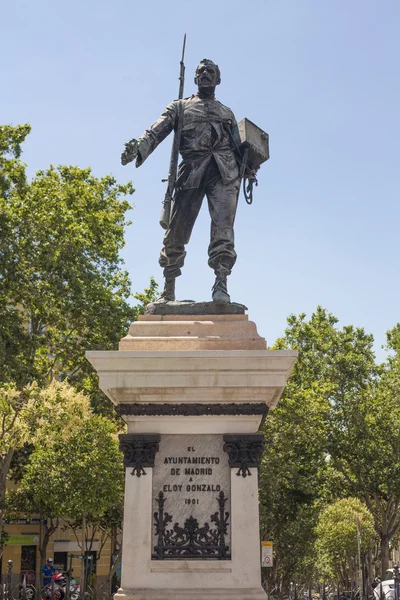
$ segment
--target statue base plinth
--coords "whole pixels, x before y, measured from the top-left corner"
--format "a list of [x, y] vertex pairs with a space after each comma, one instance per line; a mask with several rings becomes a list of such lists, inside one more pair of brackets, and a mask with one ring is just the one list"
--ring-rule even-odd
[[145, 314], [160, 315], [185, 315], [190, 316], [217, 315], [244, 315], [247, 307], [239, 303], [219, 303], [210, 301], [198, 302], [190, 300], [185, 300], [183, 301], [178, 301], [162, 303], [150, 303], [145, 308]]
[[[209, 314], [175, 313], [173, 314], [147, 314], [139, 316], [138, 320], [132, 323], [127, 336], [121, 339], [119, 346], [119, 351], [164, 351], [219, 350], [266, 350], [266, 340], [258, 334], [255, 323], [248, 320], [248, 316], [244, 314]], [[171, 304], [159, 304], [154, 307], [167, 307]], [[202, 307], [206, 304], [211, 305], [215, 303], [196, 303]]]
[[[87, 357], [99, 375], [99, 386], [115, 405], [117, 412], [127, 424], [127, 433], [120, 436], [126, 471], [124, 513], [121, 588], [115, 596], [116, 600], [266, 600], [265, 593], [261, 586], [260, 546], [258, 508], [258, 468], [261, 458], [264, 437], [256, 433], [268, 411], [277, 405], [298, 353], [290, 350], [267, 351], [265, 339], [258, 335], [256, 326], [244, 313], [245, 307], [233, 304], [223, 306], [211, 303], [170, 303], [153, 305], [161, 314], [144, 314], [130, 326], [128, 335], [121, 340], [119, 351], [87, 351]], [[206, 311], [238, 310], [242, 313], [218, 312], [214, 314]]]

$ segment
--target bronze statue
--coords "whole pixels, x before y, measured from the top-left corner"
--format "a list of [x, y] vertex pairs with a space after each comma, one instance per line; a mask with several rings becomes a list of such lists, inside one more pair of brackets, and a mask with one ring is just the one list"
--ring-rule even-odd
[[186, 254], [185, 247], [189, 241], [193, 227], [200, 210], [204, 196], [206, 196], [211, 220], [211, 233], [208, 251], [208, 264], [214, 270], [216, 278], [212, 291], [213, 302], [226, 303], [231, 301], [227, 289], [227, 279], [236, 261], [233, 229], [237, 206], [241, 178], [246, 176], [250, 181], [255, 179], [256, 165], [242, 165], [241, 141], [235, 117], [231, 110], [215, 99], [215, 88], [221, 81], [219, 66], [204, 58], [197, 67], [194, 80], [198, 87], [197, 93], [187, 98], [170, 103], [161, 116], [139, 139], [128, 142], [121, 157], [123, 166], [136, 159], [136, 167], [140, 166], [174, 128], [182, 160], [174, 186], [173, 202], [158, 264], [164, 269], [165, 286], [159, 302], [175, 301], [175, 279], [180, 275]]

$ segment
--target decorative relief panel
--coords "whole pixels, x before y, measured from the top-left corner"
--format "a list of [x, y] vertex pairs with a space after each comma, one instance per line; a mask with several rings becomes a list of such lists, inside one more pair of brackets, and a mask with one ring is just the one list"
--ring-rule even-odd
[[171, 559], [212, 559], [223, 560], [230, 559], [230, 468], [228, 462], [228, 455], [223, 451], [223, 435], [162, 435], [155, 461], [153, 476], [153, 545], [152, 558], [156, 560]]

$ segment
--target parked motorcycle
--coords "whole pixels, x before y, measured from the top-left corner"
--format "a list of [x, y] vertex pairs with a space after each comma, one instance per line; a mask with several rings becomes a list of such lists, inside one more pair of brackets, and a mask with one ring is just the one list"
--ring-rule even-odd
[[[62, 573], [56, 573], [54, 576], [54, 588], [52, 583], [44, 587], [42, 591], [42, 600], [62, 600], [66, 599], [68, 582], [66, 574]], [[74, 579], [69, 580], [69, 600], [78, 600], [80, 596], [80, 585], [76, 583]]]

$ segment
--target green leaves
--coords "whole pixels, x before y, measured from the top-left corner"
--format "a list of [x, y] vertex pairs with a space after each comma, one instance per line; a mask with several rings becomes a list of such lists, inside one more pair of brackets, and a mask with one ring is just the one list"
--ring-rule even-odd
[[134, 192], [131, 182], [120, 186], [112, 176], [97, 178], [87, 169], [70, 166], [52, 167], [38, 172], [30, 183], [23, 177], [25, 166], [19, 161], [20, 145], [29, 130], [29, 126], [0, 128], [0, 297], [1, 314], [0, 335], [0, 358], [4, 366], [0, 375], [0, 381], [14, 381], [22, 385], [34, 380], [45, 386], [52, 378], [64, 377], [80, 367], [86, 349], [113, 349], [134, 318], [134, 311], [127, 302], [130, 294], [130, 283], [127, 272], [123, 270], [119, 253], [124, 244], [124, 230], [128, 222], [124, 216], [131, 207], [125, 198]]
[[[270, 414], [265, 422], [266, 448], [261, 471], [261, 488], [260, 492], [262, 524], [266, 536], [274, 541], [278, 567], [276, 572], [283, 582], [290, 575], [304, 580], [311, 577], [316, 563], [315, 549], [319, 548], [319, 565], [325, 564], [324, 576], [338, 577], [339, 569], [343, 580], [348, 576], [354, 545], [335, 564], [332, 558], [321, 561], [321, 553], [328, 557], [328, 521], [318, 521], [320, 513], [332, 501], [354, 495], [354, 500], [342, 500], [348, 504], [338, 504], [338, 513], [353, 510], [355, 505], [368, 512], [369, 536], [380, 541], [382, 573], [388, 568], [388, 544], [400, 527], [400, 386], [399, 323], [387, 335], [388, 349], [392, 351], [383, 365], [376, 364], [373, 348], [373, 337], [360, 328], [352, 326], [339, 327], [337, 318], [319, 306], [309, 319], [303, 314], [289, 317], [285, 335], [276, 342], [276, 349], [292, 348], [299, 350], [299, 357], [277, 409]], [[338, 529], [332, 536], [332, 540], [341, 533], [346, 537], [346, 523], [338, 520]]]
[[[29, 124], [15, 126], [7, 125], [0, 126], [0, 198], [6, 198], [12, 188], [16, 188], [20, 189], [26, 184], [25, 165], [20, 161], [21, 149], [21, 145], [32, 129]], [[0, 209], [0, 214], [3, 212]]]
[[[119, 503], [121, 495], [121, 458], [116, 445], [114, 425], [92, 414], [89, 403], [99, 412], [110, 414], [110, 401], [99, 391], [97, 379], [84, 355], [87, 349], [117, 349], [118, 342], [143, 306], [131, 307], [128, 301], [131, 292], [129, 279], [119, 255], [124, 243], [124, 232], [127, 225], [126, 213], [131, 207], [127, 198], [134, 192], [131, 182], [121, 186], [112, 176], [95, 177], [89, 168], [84, 169], [74, 166], [52, 166], [39, 172], [28, 182], [26, 168], [20, 158], [22, 143], [31, 130], [29, 126], [0, 126], [0, 429], [0, 517], [3, 504], [6, 480], [14, 453], [28, 442], [34, 446], [33, 454], [14, 464], [23, 481], [26, 506], [47, 507], [49, 517], [61, 510], [77, 516], [82, 506], [83, 493], [92, 493], [84, 499], [95, 515], [111, 500]], [[80, 474], [76, 481], [67, 478], [73, 450], [76, 456], [73, 474]], [[156, 288], [154, 280], [139, 301], [153, 295]], [[32, 469], [32, 460], [43, 467], [35, 481]], [[60, 491], [72, 500], [69, 505], [59, 503]], [[102, 484], [101, 465], [109, 480]], [[74, 387], [58, 382], [68, 380]], [[73, 492], [65, 487], [67, 480]]]
[[72, 423], [58, 435], [53, 437], [49, 445], [47, 436], [36, 444], [20, 486], [21, 493], [30, 498], [32, 508], [50, 516], [60, 516], [78, 521], [84, 511], [95, 518], [101, 516], [114, 505], [122, 502], [124, 472], [115, 426], [107, 419], [98, 415], [90, 415], [79, 422]]
[[316, 529], [317, 536], [317, 547], [319, 566], [319, 570], [325, 577], [340, 581], [345, 585], [352, 581], [352, 574], [351, 567], [354, 567], [354, 560], [357, 554], [357, 521], [359, 517], [360, 527], [360, 545], [362, 553], [368, 550], [376, 543], [376, 536], [373, 517], [362, 502], [354, 497], [339, 500], [328, 506], [321, 512]]
[[16, 450], [22, 447], [28, 440], [30, 444], [46, 443], [49, 447], [53, 444], [55, 439], [66, 436], [69, 429], [73, 428], [90, 415], [90, 402], [88, 397], [78, 392], [66, 383], [61, 383], [54, 381], [46, 388], [40, 388], [35, 382], [21, 390], [9, 384], [0, 387], [0, 421], [1, 425], [0, 446], [0, 457], [4, 456], [11, 449]]
[[129, 278], [118, 253], [124, 245], [124, 230], [128, 224], [126, 213], [131, 207], [127, 199], [134, 191], [131, 183], [121, 185], [110, 175], [100, 178], [94, 176], [89, 168], [84, 169], [73, 166], [50, 167], [37, 173], [30, 183], [26, 179], [25, 166], [20, 160], [21, 144], [30, 130], [30, 126], [0, 127], [0, 382], [11, 382], [22, 388], [34, 381], [44, 387], [54, 379], [68, 379], [89, 393], [100, 410], [109, 412], [109, 402], [100, 392], [85, 358], [85, 351], [89, 349], [116, 349], [120, 338], [124, 335], [138, 312], [128, 302], [131, 291]]
[[260, 493], [262, 528], [264, 539], [273, 539], [277, 562], [277, 577], [283, 582], [295, 577], [305, 582], [315, 576], [317, 534], [315, 529], [323, 504], [338, 492], [331, 488], [331, 481], [337, 483], [337, 477], [332, 478], [332, 466], [329, 458], [332, 451], [332, 420], [340, 407], [350, 405], [354, 397], [364, 392], [376, 378], [379, 371], [376, 365], [372, 348], [373, 338], [362, 329], [351, 326], [338, 327], [338, 318], [319, 306], [308, 320], [305, 314], [289, 316], [285, 336], [277, 340], [274, 349], [299, 349], [299, 357], [278, 407], [268, 415], [263, 429], [266, 437], [266, 449], [262, 464]]

